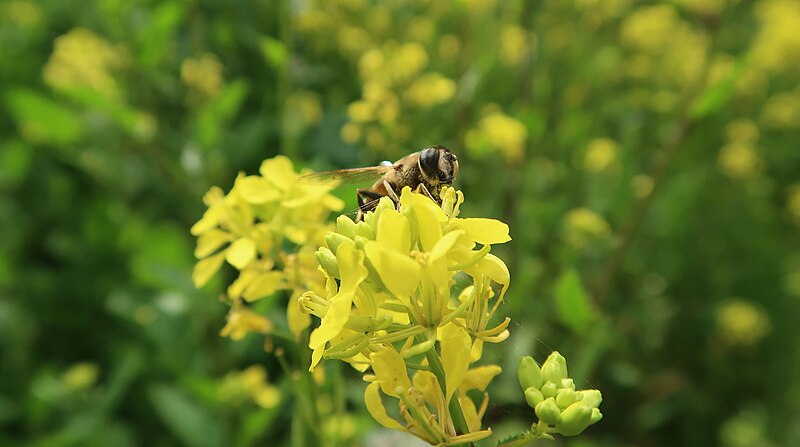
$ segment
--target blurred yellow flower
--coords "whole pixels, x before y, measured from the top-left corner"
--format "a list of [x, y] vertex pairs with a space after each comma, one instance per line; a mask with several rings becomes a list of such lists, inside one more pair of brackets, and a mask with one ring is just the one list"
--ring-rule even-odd
[[215, 54], [205, 53], [196, 57], [188, 58], [184, 60], [181, 66], [181, 81], [194, 92], [198, 93], [201, 98], [212, 98], [219, 94], [224, 86], [223, 71], [223, 66]]
[[456, 35], [452, 34], [446, 34], [441, 37], [439, 41], [438, 46], [439, 55], [443, 58], [447, 59], [451, 59], [455, 58], [458, 54], [461, 48], [461, 43], [459, 39]]
[[42, 9], [36, 2], [27, 0], [11, 0], [4, 5], [4, 11], [5, 15], [10, 21], [12, 23], [29, 28], [33, 27], [41, 23], [43, 12], [42, 14]]
[[345, 123], [340, 130], [340, 136], [342, 140], [346, 143], [351, 144], [355, 144], [359, 142], [361, 138], [361, 128], [359, 125], [352, 123]]
[[757, 176], [761, 173], [763, 166], [760, 156], [752, 144], [737, 142], [732, 142], [725, 145], [720, 152], [718, 158], [718, 165], [723, 174], [735, 180], [744, 180], [753, 178]]
[[584, 169], [590, 172], [601, 172], [606, 170], [616, 161], [618, 154], [618, 147], [616, 141], [606, 138], [600, 138], [589, 141], [583, 163]]
[[433, 106], [447, 102], [454, 96], [456, 89], [456, 82], [437, 73], [426, 73], [415, 80], [405, 92], [405, 99], [412, 104], [424, 108], [429, 108]]
[[112, 46], [107, 40], [84, 28], [76, 28], [65, 34], [55, 39], [53, 52], [45, 65], [43, 74], [45, 82], [53, 88], [61, 89], [87, 88], [100, 93], [109, 98], [117, 97], [120, 92], [112, 73], [124, 66], [126, 60], [125, 49], [120, 46]]
[[800, 127], [800, 88], [792, 92], [786, 92], [775, 94], [768, 99], [762, 110], [760, 118], [765, 126], [781, 129], [788, 129]]
[[253, 365], [241, 371], [231, 372], [226, 375], [219, 383], [219, 392], [222, 400], [236, 404], [240, 403], [245, 400], [251, 400], [256, 404], [263, 408], [272, 408], [278, 405], [281, 397], [279, 389], [267, 382], [267, 376], [266, 371], [261, 365]]
[[530, 43], [531, 37], [525, 29], [517, 25], [504, 25], [500, 31], [500, 60], [509, 65], [517, 65], [524, 61], [530, 51]]
[[318, 123], [322, 116], [321, 96], [315, 92], [304, 90], [292, 92], [286, 99], [286, 103], [284, 106], [284, 120], [296, 121], [305, 126], [313, 125]]
[[727, 345], [747, 347], [756, 345], [771, 332], [771, 322], [769, 317], [764, 311], [748, 300], [738, 298], [734, 298], [729, 302], [723, 305], [718, 311], [715, 331], [721, 341]]
[[764, 0], [755, 5], [755, 15], [761, 25], [750, 50], [756, 64], [771, 73], [798, 72], [797, 60], [800, 60], [800, 35], [797, 31], [800, 27], [800, 3], [794, 0]]
[[725, 134], [728, 141], [749, 144], [755, 143], [758, 140], [760, 133], [758, 126], [751, 119], [739, 119], [730, 122], [725, 129]]
[[608, 238], [611, 234], [611, 227], [602, 216], [586, 208], [578, 208], [570, 211], [564, 216], [563, 230], [563, 234], [567, 243], [576, 248], [580, 249], [596, 241]]
[[663, 4], [657, 5], [640, 7], [625, 18], [620, 27], [621, 39], [625, 45], [641, 50], [652, 52], [659, 51], [671, 41], [674, 32], [679, 22], [678, 14], [671, 5]]
[[271, 332], [273, 328], [273, 323], [266, 317], [255, 313], [242, 304], [240, 300], [235, 300], [228, 313], [225, 325], [219, 334], [224, 337], [229, 337], [233, 340], [241, 340], [248, 334], [252, 332], [263, 334], [267, 334]]
[[65, 385], [73, 390], [84, 390], [89, 388], [95, 384], [99, 375], [99, 368], [96, 364], [88, 362], [82, 362], [71, 365], [63, 374], [62, 379]]
[[635, 196], [640, 199], [646, 197], [651, 194], [654, 187], [654, 183], [653, 179], [649, 176], [645, 175], [635, 175], [632, 180], [632, 185]]
[[730, 1], [731, 0], [677, 0], [677, 4], [686, 8], [696, 14], [703, 16], [716, 16], [721, 12]]
[[505, 114], [498, 110], [494, 110], [485, 115], [480, 121], [477, 128], [470, 129], [465, 136], [465, 143], [468, 150], [479, 156], [494, 153], [501, 153], [509, 162], [520, 161], [525, 155], [525, 146], [528, 134], [527, 129], [523, 123]]

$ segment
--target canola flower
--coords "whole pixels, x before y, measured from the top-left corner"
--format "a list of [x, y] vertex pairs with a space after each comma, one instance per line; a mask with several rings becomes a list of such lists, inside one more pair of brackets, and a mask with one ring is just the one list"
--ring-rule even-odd
[[[219, 187], [212, 187], [203, 199], [208, 208], [202, 217], [190, 230], [198, 238], [195, 255], [199, 260], [193, 271], [192, 279], [198, 288], [207, 284], [226, 262], [239, 271], [238, 277], [227, 289], [227, 298], [232, 305], [222, 335], [238, 340], [250, 332], [267, 333], [273, 328], [269, 319], [250, 310], [243, 302], [252, 302], [271, 295], [281, 290], [292, 290], [298, 295], [307, 290], [324, 290], [324, 279], [317, 271], [313, 252], [322, 242], [322, 237], [328, 228], [326, 220], [331, 211], [338, 211], [344, 206], [342, 201], [328, 193], [336, 184], [315, 184], [299, 181], [300, 173], [295, 172], [290, 159], [280, 156], [263, 161], [259, 175], [239, 175], [231, 191], [227, 195]], [[297, 311], [296, 306], [290, 305], [287, 311], [290, 329], [297, 337], [310, 323], [308, 316]], [[294, 246], [296, 250], [287, 250], [286, 246]]]
[[[311, 368], [315, 368], [323, 358], [344, 360], [360, 371], [372, 370], [363, 377], [370, 383], [365, 392], [365, 401], [370, 414], [385, 427], [408, 432], [433, 445], [448, 445], [476, 441], [491, 435], [491, 429], [481, 429], [480, 421], [488, 404], [488, 394], [477, 405], [466, 394], [470, 389], [484, 391], [490, 380], [502, 370], [497, 365], [469, 366], [479, 359], [485, 342], [496, 343], [508, 338], [508, 317], [497, 324], [491, 324], [510, 281], [508, 269], [500, 259], [489, 253], [492, 245], [509, 241], [508, 226], [498, 220], [457, 217], [464, 196], [452, 188], [444, 189], [442, 206], [406, 187], [401, 194], [398, 209], [388, 197], [382, 199], [376, 210], [357, 223], [345, 216], [338, 217], [336, 231], [326, 235], [327, 246], [316, 252], [327, 281], [326, 294], [308, 292], [299, 300], [303, 309], [321, 320], [321, 325], [310, 334], [309, 347], [313, 350]], [[453, 299], [454, 276], [460, 272], [471, 278], [473, 283]], [[382, 396], [396, 398], [402, 421], [397, 421], [388, 415]]]

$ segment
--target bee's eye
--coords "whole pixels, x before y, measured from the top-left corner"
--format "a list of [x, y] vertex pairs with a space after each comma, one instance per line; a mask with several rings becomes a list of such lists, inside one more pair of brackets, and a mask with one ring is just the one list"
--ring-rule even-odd
[[439, 156], [439, 150], [432, 148], [428, 148], [423, 150], [420, 156], [420, 166], [426, 175], [430, 177], [436, 177], [437, 172], [438, 168]]

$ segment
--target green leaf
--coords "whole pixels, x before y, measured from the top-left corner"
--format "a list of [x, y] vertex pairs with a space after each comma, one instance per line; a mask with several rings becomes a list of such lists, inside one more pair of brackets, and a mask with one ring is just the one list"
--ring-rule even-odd
[[185, 445], [192, 447], [215, 447], [223, 445], [226, 437], [224, 427], [219, 421], [203, 410], [203, 408], [179, 390], [169, 385], [154, 385], [149, 390], [149, 397], [159, 417], [181, 441]]
[[274, 69], [280, 69], [286, 65], [289, 57], [289, 52], [285, 44], [279, 40], [266, 36], [260, 40], [260, 49], [265, 58]]
[[716, 83], [707, 87], [694, 102], [689, 113], [692, 118], [697, 119], [701, 119], [714, 113], [724, 107], [732, 95], [737, 81], [741, 76], [747, 66], [746, 58], [742, 57], [737, 61], [736, 65], [727, 76]]
[[595, 312], [589, 301], [578, 274], [574, 269], [570, 269], [561, 275], [557, 281], [555, 287], [555, 297], [557, 313], [562, 323], [576, 333], [580, 334], [584, 334], [592, 322], [595, 318]]
[[57, 144], [67, 144], [75, 142], [83, 136], [84, 130], [83, 124], [75, 115], [73, 111], [32, 90], [24, 89], [13, 89], [5, 95], [4, 101], [10, 113], [16, 122], [21, 135], [28, 141]]

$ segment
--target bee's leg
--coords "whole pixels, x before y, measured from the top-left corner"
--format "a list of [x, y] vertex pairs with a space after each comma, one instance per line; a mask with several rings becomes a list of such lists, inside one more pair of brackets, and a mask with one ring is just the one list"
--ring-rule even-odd
[[356, 221], [361, 221], [364, 213], [372, 211], [377, 207], [377, 201], [384, 196], [369, 189], [365, 189], [357, 189], [356, 193], [357, 197], [357, 201], [359, 208], [359, 213]]
[[423, 183], [419, 183], [418, 190], [420, 190], [433, 201], [439, 203], [439, 202], [440, 201], [435, 198], [434, 197]]
[[387, 192], [387, 194], [394, 202], [396, 206], [398, 206], [400, 202], [400, 200], [398, 196], [389, 183], [385, 180], [384, 179], [383, 184], [383, 185]]

